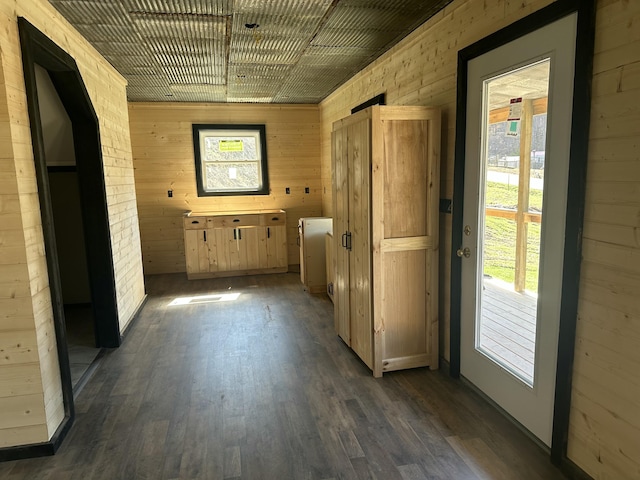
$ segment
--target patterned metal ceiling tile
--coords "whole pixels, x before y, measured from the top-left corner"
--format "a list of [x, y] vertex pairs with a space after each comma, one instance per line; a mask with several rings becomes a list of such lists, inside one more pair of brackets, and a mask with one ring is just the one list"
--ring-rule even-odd
[[354, 30], [354, 26], [359, 30], [376, 30], [402, 32], [406, 30], [408, 25], [419, 24], [419, 17], [416, 17], [414, 10], [405, 11], [382, 9], [350, 7], [342, 7], [340, 3], [338, 7], [325, 24], [325, 28], [330, 29], [345, 29]]
[[313, 96], [320, 95], [328, 90], [332, 91], [338, 85], [342, 83], [347, 76], [351, 73], [351, 69], [342, 69], [329, 66], [312, 66], [304, 65], [292, 69], [290, 76], [286, 79], [280, 92], [282, 94], [304, 93], [308, 96]]
[[104, 55], [110, 55], [127, 57], [128, 56], [138, 56], [141, 58], [147, 58], [147, 51], [141, 46], [139, 40], [138, 43], [117, 41], [95, 41], [92, 45]]
[[141, 36], [145, 38], [155, 38], [159, 39], [170, 38], [196, 38], [202, 40], [223, 40], [226, 33], [227, 18], [223, 16], [194, 16], [170, 14], [166, 14], [130, 13], [132, 20]]
[[273, 15], [286, 17], [307, 16], [322, 16], [330, 7], [333, 0], [235, 0], [233, 9], [235, 13], [262, 13], [267, 12]]
[[125, 26], [131, 24], [127, 15], [127, 11], [119, 0], [49, 0], [52, 5], [71, 23], [76, 26], [81, 25], [115, 25]]
[[229, 98], [234, 98], [234, 101], [245, 101], [244, 98], [253, 97], [264, 99], [268, 98], [271, 99], [278, 94], [279, 86], [275, 85], [271, 86], [265, 85], [261, 85], [257, 86], [246, 86], [240, 87], [230, 86], [227, 91]]
[[106, 43], [113, 41], [117, 38], [117, 41], [138, 44], [141, 49], [145, 47], [140, 43], [140, 37], [134, 28], [133, 24], [127, 25], [99, 24], [77, 24], [76, 27], [78, 30], [85, 38], [90, 39], [92, 44], [95, 42]]
[[377, 51], [383, 48], [398, 37], [398, 32], [379, 30], [360, 30], [356, 31], [345, 29], [324, 29], [313, 41], [312, 46], [326, 46], [356, 48], [364, 50], [372, 50]]
[[[287, 103], [316, 103], [451, 1], [446, 0], [143, 0], [49, 0], [128, 80], [128, 97], [130, 101], [244, 101]], [[247, 28], [245, 24], [256, 24], [255, 29]]]
[[235, 36], [234, 34], [230, 50], [229, 61], [232, 64], [254, 64], [258, 63], [272, 65], [287, 65], [294, 64], [303, 52], [308, 42], [306, 39], [269, 38], [257, 43], [249, 36]]
[[174, 101], [197, 102], [224, 102], [227, 96], [227, 90], [225, 86], [215, 85], [171, 85], [169, 91], [172, 97], [165, 96], [165, 100]]
[[230, 81], [236, 79], [248, 79], [257, 78], [267, 80], [281, 80], [287, 76], [292, 68], [288, 65], [276, 65], [255, 63], [253, 64], [231, 65], [229, 69]]
[[331, 47], [323, 46], [310, 46], [302, 56], [297, 64], [299, 66], [309, 65], [310, 66], [332, 66], [346, 69], [353, 68], [354, 64], [361, 64], [367, 61], [374, 56], [376, 50], [370, 50], [358, 48]]
[[158, 76], [158, 72], [152, 67], [141, 65], [127, 65], [129, 66], [120, 67], [120, 73], [130, 78], [134, 76], [144, 76], [142, 77]]
[[163, 72], [167, 79], [172, 84], [195, 85], [227, 85], [226, 77], [217, 77], [204, 71], [199, 71], [192, 69], [185, 71], [181, 71], [177, 69], [171, 70], [163, 69]]
[[164, 86], [168, 87], [169, 83], [165, 77], [156, 75], [146, 75], [135, 74], [127, 76], [130, 86], [135, 84], [140, 85], [146, 85], [152, 87], [157, 87]]
[[136, 0], [124, 0], [123, 2], [129, 12], [167, 13], [172, 14], [211, 15], [227, 15], [232, 13], [233, 0]]

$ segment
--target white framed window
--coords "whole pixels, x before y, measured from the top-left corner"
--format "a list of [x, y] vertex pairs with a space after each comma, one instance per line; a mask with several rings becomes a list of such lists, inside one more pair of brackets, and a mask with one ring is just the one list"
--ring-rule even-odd
[[193, 136], [198, 196], [255, 195], [269, 195], [267, 160], [265, 125], [203, 124], [193, 124]]

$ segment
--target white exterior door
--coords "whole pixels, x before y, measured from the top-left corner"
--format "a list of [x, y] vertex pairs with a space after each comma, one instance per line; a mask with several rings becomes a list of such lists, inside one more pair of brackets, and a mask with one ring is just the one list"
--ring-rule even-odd
[[551, 445], [560, 308], [574, 75], [577, 14], [573, 14], [473, 59], [468, 62], [464, 204], [463, 209], [464, 241], [457, 253], [462, 257], [461, 305], [461, 374], [547, 445]]

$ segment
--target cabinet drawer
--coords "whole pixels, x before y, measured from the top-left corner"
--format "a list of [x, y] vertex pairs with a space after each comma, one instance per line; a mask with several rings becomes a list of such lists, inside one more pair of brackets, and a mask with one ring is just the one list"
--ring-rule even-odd
[[247, 215], [228, 215], [207, 217], [208, 228], [217, 228], [247, 226], [256, 226], [260, 225], [260, 214], [249, 214]]
[[184, 217], [184, 230], [203, 229], [207, 229], [207, 217]]
[[285, 213], [270, 213], [268, 214], [262, 214], [262, 225], [286, 225], [286, 217]]

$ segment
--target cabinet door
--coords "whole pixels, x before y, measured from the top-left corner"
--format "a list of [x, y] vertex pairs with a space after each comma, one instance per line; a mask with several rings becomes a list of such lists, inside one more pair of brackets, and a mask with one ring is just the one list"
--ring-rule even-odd
[[215, 250], [210, 249], [210, 255], [216, 259], [209, 262], [217, 267], [215, 271], [222, 272], [230, 271], [238, 269], [239, 259], [238, 255], [237, 242], [234, 238], [234, 233], [235, 229], [227, 228], [217, 228], [209, 230], [211, 232], [208, 236], [211, 242], [215, 244]]
[[351, 332], [349, 318], [349, 252], [344, 246], [349, 228], [349, 205], [348, 198], [349, 194], [347, 142], [347, 127], [343, 127], [332, 132], [332, 171], [334, 172], [333, 191], [333, 241], [334, 263], [334, 318], [335, 330], [347, 345], [351, 345]]
[[185, 246], [186, 268], [188, 275], [209, 272], [209, 249], [206, 241], [207, 239], [207, 229], [191, 229], [189, 230], [185, 230]]
[[300, 270], [301, 283], [304, 285], [307, 285], [307, 279], [306, 264], [305, 255], [306, 257], [304, 232], [305, 222], [300, 218], [298, 225], [298, 230], [297, 243], [299, 248]]
[[371, 233], [370, 229], [371, 209], [371, 148], [370, 119], [366, 117], [348, 127], [348, 181], [349, 197], [348, 210], [350, 239], [349, 264], [349, 313], [351, 333], [351, 347], [369, 367], [373, 369], [373, 338], [372, 297], [371, 250], [370, 245]]
[[260, 241], [264, 238], [265, 227], [249, 227], [245, 228], [237, 228], [236, 231], [240, 270], [253, 270], [262, 268], [260, 264], [260, 248], [264, 245], [264, 241]]
[[287, 250], [286, 225], [266, 226], [266, 252], [267, 268], [286, 268], [288, 265]]

